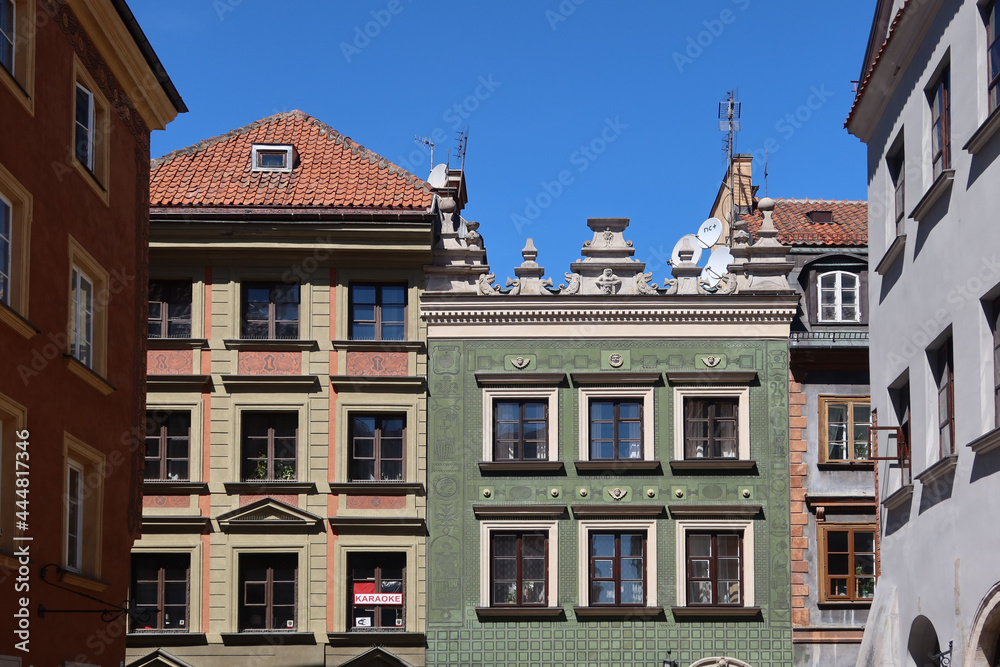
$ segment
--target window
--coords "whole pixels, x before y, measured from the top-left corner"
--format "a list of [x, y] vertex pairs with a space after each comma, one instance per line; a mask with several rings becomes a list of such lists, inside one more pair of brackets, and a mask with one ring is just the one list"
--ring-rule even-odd
[[152, 280], [149, 286], [148, 338], [191, 338], [192, 302], [192, 285], [190, 281], [178, 280], [173, 281]]
[[0, 0], [0, 65], [9, 72], [13, 74], [14, 68], [15, 38], [16, 27], [15, 14], [16, 9], [13, 0]]
[[934, 353], [938, 400], [938, 423], [940, 456], [944, 457], [954, 453], [954, 438], [955, 434], [954, 413], [954, 366], [952, 344], [951, 337]]
[[688, 532], [686, 548], [687, 558], [687, 606], [721, 606], [725, 605], [742, 606], [743, 602], [742, 589], [742, 534], [737, 532]]
[[187, 481], [189, 477], [189, 458], [191, 417], [189, 412], [151, 412], [147, 412], [146, 429], [145, 478], [148, 481]]
[[547, 442], [548, 401], [540, 400], [496, 400], [494, 404], [494, 460], [544, 460], [548, 459]]
[[349, 581], [349, 629], [355, 631], [386, 629], [401, 630], [405, 628], [405, 607], [403, 598], [405, 586], [405, 554], [387, 554], [353, 553], [348, 556]]
[[300, 286], [296, 284], [258, 283], [245, 283], [243, 287], [243, 304], [242, 339], [272, 339], [293, 340], [299, 338], [299, 320]]
[[94, 285], [92, 280], [77, 267], [73, 265], [71, 273], [71, 283], [70, 354], [89, 368], [93, 368], [93, 350], [94, 332], [93, 328], [94, 312]]
[[[17, 495], [17, 479], [24, 476], [24, 463], [29, 462], [29, 444], [26, 439], [31, 435], [25, 430], [27, 419], [27, 409], [0, 393], [0, 552], [14, 553], [15, 545], [14, 539], [17, 521], [23, 519], [23, 515], [19, 519], [16, 513], [23, 510], [15, 503], [23, 499]], [[15, 474], [19, 467], [22, 473], [21, 477]]]
[[547, 606], [546, 592], [548, 536], [545, 532], [534, 531], [528, 532], [516, 532], [496, 531], [491, 534], [490, 548], [491, 552], [491, 606]]
[[860, 322], [859, 294], [860, 280], [857, 274], [841, 271], [834, 271], [818, 275], [819, 303], [819, 322]]
[[12, 206], [7, 199], [0, 195], [0, 302], [9, 306], [11, 301], [11, 279], [12, 247], [11, 243], [12, 237]]
[[109, 184], [109, 160], [110, 104], [98, 85], [78, 57], [74, 57], [75, 76], [72, 89], [73, 119], [72, 134], [73, 154], [76, 158], [70, 160], [85, 181], [107, 206], [109, 202], [108, 188]]
[[82, 568], [82, 561], [84, 474], [83, 470], [76, 462], [70, 462], [67, 467], [65, 502], [66, 512], [65, 562], [67, 569], [79, 572]]
[[294, 631], [296, 627], [297, 583], [297, 556], [293, 554], [244, 554], [239, 555], [239, 631]]
[[619, 460], [642, 459], [642, 402], [635, 400], [616, 400], [592, 399], [589, 404], [590, 422], [590, 460]]
[[33, 114], [34, 82], [34, 44], [36, 29], [35, 11], [37, 3], [33, 0], [0, 0], [0, 84], [5, 85], [19, 102], [25, 107], [29, 114]]
[[997, 90], [1000, 83], [1000, 36], [1000, 26], [997, 21], [1000, 17], [1000, 4], [994, 0], [987, 5], [985, 12], [987, 27], [988, 96], [990, 112], [1000, 106], [1000, 91]]
[[739, 453], [738, 444], [738, 397], [713, 397], [707, 398], [689, 397], [684, 399], [684, 414], [685, 458], [690, 459], [713, 458], [737, 458]]
[[243, 429], [242, 472], [243, 481], [296, 481], [296, 459], [298, 415], [294, 413], [246, 413], [243, 417], [242, 425]]
[[76, 87], [75, 112], [75, 153], [77, 158], [89, 171], [93, 172], [94, 168], [95, 112], [93, 92], [77, 82]]
[[359, 481], [402, 482], [404, 477], [405, 415], [379, 415], [351, 414], [350, 419], [350, 481]]
[[870, 460], [871, 455], [870, 448], [871, 409], [869, 397], [819, 397], [821, 449], [821, 459], [831, 463]]
[[252, 144], [252, 171], [268, 171], [291, 172], [293, 164], [293, 146], [286, 145]]
[[895, 232], [897, 236], [903, 235], [905, 226], [905, 156], [903, 148], [903, 134], [897, 140], [898, 147], [887, 158], [888, 169], [893, 188]]
[[352, 340], [405, 340], [406, 285], [397, 284], [355, 284], [350, 286], [350, 309], [351, 313], [350, 336]]
[[131, 584], [130, 601], [136, 612], [136, 616], [130, 616], [130, 632], [155, 631], [189, 631], [189, 588], [190, 556], [186, 554], [133, 554], [131, 566]]
[[[22, 316], [27, 318], [29, 251], [32, 195], [0, 164], [0, 303]], [[27, 338], [32, 337], [37, 332], [20, 318], [0, 307], [0, 321], [5, 322]]]
[[874, 527], [830, 526], [822, 529], [821, 542], [824, 553], [822, 557], [824, 568], [823, 597], [824, 601], [869, 601], [874, 597], [875, 583], [875, 540]]
[[930, 98], [932, 122], [931, 133], [933, 176], [935, 180], [943, 171], [951, 168], [950, 139], [950, 119], [949, 115], [950, 99], [950, 71], [946, 68], [935, 81], [929, 92]]
[[646, 534], [639, 532], [590, 532], [589, 537], [590, 606], [611, 605], [617, 606], [632, 605], [645, 606]]
[[993, 343], [993, 365], [994, 389], [995, 425], [1000, 428], [1000, 298], [994, 301], [990, 310], [991, 314], [991, 319], [990, 323], [992, 331]]

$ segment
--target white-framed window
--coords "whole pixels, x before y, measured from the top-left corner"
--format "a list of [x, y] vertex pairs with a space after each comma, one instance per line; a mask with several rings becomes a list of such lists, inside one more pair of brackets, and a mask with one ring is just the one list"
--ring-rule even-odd
[[294, 155], [292, 145], [252, 144], [252, 171], [267, 171], [288, 172], [292, 171]]
[[94, 285], [92, 280], [77, 267], [73, 265], [71, 275], [70, 354], [89, 368], [93, 366], [93, 330], [94, 308]]
[[11, 299], [12, 247], [12, 235], [13, 207], [9, 200], [0, 195], [0, 302], [6, 305], [10, 305]]
[[0, 0], [0, 65], [10, 73], [15, 72], [15, 65], [14, 60], [15, 56], [16, 14], [16, 8], [13, 0]]
[[579, 387], [579, 461], [606, 461], [611, 462], [654, 461], [653, 387], [605, 388]]
[[755, 607], [754, 575], [754, 533], [752, 520], [695, 520], [677, 519], [676, 524], [676, 591], [678, 607], [704, 606]]
[[67, 465], [66, 476], [65, 511], [65, 523], [66, 527], [65, 542], [65, 565], [68, 570], [79, 572], [82, 566], [82, 559], [84, 492], [84, 475], [83, 468], [71, 460]]
[[674, 460], [750, 460], [749, 387], [693, 387], [683, 386], [674, 388]]
[[860, 293], [860, 280], [858, 274], [842, 271], [833, 271], [821, 274], [817, 277], [818, 289], [818, 322], [859, 322], [861, 318]]
[[480, 607], [508, 608], [527, 607], [542, 607], [553, 608], [558, 606], [558, 530], [556, 521], [481, 521], [480, 526]]
[[558, 391], [556, 387], [512, 388], [483, 388], [483, 461], [558, 461]]
[[95, 115], [94, 95], [90, 90], [78, 82], [76, 86], [75, 111], [75, 154], [77, 158], [89, 171], [94, 172], [94, 149]]
[[583, 607], [616, 606], [656, 607], [657, 557], [656, 520], [588, 520], [579, 522], [579, 561], [578, 582], [579, 605]]

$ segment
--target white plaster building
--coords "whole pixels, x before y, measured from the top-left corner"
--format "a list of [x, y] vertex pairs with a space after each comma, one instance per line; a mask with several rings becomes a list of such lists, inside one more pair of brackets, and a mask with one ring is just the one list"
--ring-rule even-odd
[[1000, 309], [1000, 237], [995, 225], [1000, 197], [1000, 114], [996, 84], [1000, 66], [996, 0], [879, 0], [855, 101], [845, 126], [868, 146], [869, 193], [871, 398], [880, 427], [902, 427], [878, 432], [878, 467], [880, 575], [858, 665], [931, 665], [992, 666], [1000, 664], [1000, 531], [996, 530], [1000, 507], [1000, 362], [996, 320]]

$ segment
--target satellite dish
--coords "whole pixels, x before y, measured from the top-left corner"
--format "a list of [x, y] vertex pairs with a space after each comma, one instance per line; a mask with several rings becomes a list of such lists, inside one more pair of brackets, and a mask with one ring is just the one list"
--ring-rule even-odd
[[680, 250], [686, 243], [694, 252], [691, 261], [696, 264], [700, 261], [703, 251], [703, 249], [696, 235], [692, 234], [688, 234], [681, 237], [675, 245], [671, 255], [671, 265], [675, 266], [680, 263]]
[[713, 251], [701, 275], [701, 279], [705, 280], [709, 287], [714, 287], [719, 283], [722, 276], [727, 273], [729, 264], [733, 263], [734, 259], [728, 247], [719, 247]]
[[441, 188], [445, 186], [447, 182], [447, 166], [444, 162], [433, 167], [427, 180], [428, 184], [435, 188]]
[[714, 217], [708, 219], [704, 222], [700, 226], [696, 236], [699, 241], [705, 248], [709, 248], [716, 244], [721, 236], [723, 225], [721, 221]]

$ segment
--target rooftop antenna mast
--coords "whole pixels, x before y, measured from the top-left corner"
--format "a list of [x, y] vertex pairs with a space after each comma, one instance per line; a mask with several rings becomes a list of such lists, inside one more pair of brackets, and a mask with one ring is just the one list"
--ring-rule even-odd
[[[727, 219], [729, 235], [732, 235], [732, 226], [736, 220], [736, 202], [734, 164], [733, 157], [736, 151], [736, 142], [737, 134], [741, 128], [740, 118], [741, 112], [741, 103], [736, 100], [737, 92], [735, 89], [728, 92], [726, 100], [720, 103], [718, 112], [719, 124], [719, 130], [727, 133], [723, 141], [724, 156], [727, 166], [727, 181], [725, 185], [730, 195], [731, 207], [725, 214]], [[729, 238], [724, 239], [728, 245]]]
[[430, 138], [426, 137], [422, 137], [415, 135], [414, 139], [418, 143], [423, 144], [429, 147], [430, 153], [430, 163], [432, 169], [434, 166], [434, 148], [435, 144]]
[[[468, 145], [469, 127], [467, 126], [464, 131], [458, 132], [458, 144], [457, 153], [460, 160], [460, 170], [464, 173], [466, 154]], [[462, 183], [464, 183], [464, 177], [460, 182], [458, 196], [461, 200], [462, 192]]]

